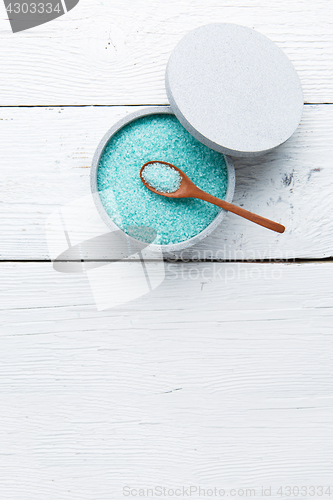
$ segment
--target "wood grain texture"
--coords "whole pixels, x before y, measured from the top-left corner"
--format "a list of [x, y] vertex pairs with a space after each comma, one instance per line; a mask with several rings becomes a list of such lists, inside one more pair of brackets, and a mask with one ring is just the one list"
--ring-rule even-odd
[[121, 2], [81, 0], [79, 4], [68, 14], [49, 23], [15, 35], [11, 32], [4, 7], [1, 2], [0, 36], [1, 42], [0, 56], [1, 70], [0, 93], [2, 105], [13, 105], [136, 104], [166, 104], [167, 100], [164, 86], [164, 72], [169, 55], [177, 43], [188, 31], [206, 23], [217, 22], [229, 22], [244, 25], [257, 30], [278, 44], [292, 61], [301, 78], [306, 102], [312, 103], [333, 102], [333, 6], [331, 0], [254, 0], [208, 0], [204, 2], [197, 0], [125, 0]]
[[[292, 138], [273, 152], [252, 160], [235, 159], [236, 179], [235, 204], [285, 225], [287, 231], [282, 235], [278, 235], [229, 213], [215, 232], [200, 244], [181, 254], [182, 259], [270, 259], [319, 258], [332, 256], [333, 202], [331, 177], [332, 173], [332, 148], [331, 133], [333, 122], [333, 106], [327, 105], [306, 106], [300, 127]], [[50, 259], [45, 237], [45, 223], [48, 216], [55, 209], [90, 193], [90, 166], [93, 154], [101, 138], [109, 127], [121, 117], [138, 108], [132, 107], [85, 107], [81, 108], [1, 108], [0, 113], [0, 134], [2, 138], [0, 187], [1, 191], [0, 260], [38, 260]]]
[[333, 471], [331, 452], [333, 443], [332, 362], [333, 266], [328, 263], [308, 264], [168, 264], [165, 282], [151, 294], [117, 309], [97, 313], [85, 276], [57, 274], [48, 263], [0, 264], [1, 281], [0, 302], [0, 389], [1, 469], [0, 496], [7, 500], [96, 500], [122, 499], [122, 486], [140, 487], [198, 485], [204, 488], [257, 488], [272, 485], [274, 492], [281, 485], [329, 485]]

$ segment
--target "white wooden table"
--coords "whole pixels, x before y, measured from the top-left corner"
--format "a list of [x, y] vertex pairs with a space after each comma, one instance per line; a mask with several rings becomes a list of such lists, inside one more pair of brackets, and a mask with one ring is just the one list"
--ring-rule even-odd
[[[28, 31], [12, 34], [1, 2], [0, 37], [1, 76], [0, 81], [1, 192], [0, 255], [1, 282], [0, 291], [0, 500], [117, 500], [159, 486], [166, 488], [164, 498], [181, 493], [192, 485], [191, 498], [203, 498], [193, 488], [212, 489], [215, 498], [251, 496], [262, 497], [262, 486], [272, 498], [286, 498], [292, 486], [291, 498], [319, 498], [329, 499], [333, 492], [333, 398], [332, 383], [333, 269], [332, 258], [333, 234], [332, 140], [333, 106], [333, 3], [329, 0], [205, 0], [141, 0], [105, 1], [82, 0], [68, 15]], [[86, 275], [54, 272], [45, 238], [45, 220], [54, 209], [88, 193], [91, 158], [104, 132], [121, 117], [144, 105], [165, 105], [164, 70], [170, 52], [183, 35], [195, 27], [210, 22], [232, 22], [254, 28], [276, 42], [292, 60], [301, 78], [306, 102], [302, 122], [293, 137], [275, 151], [255, 160], [236, 159], [236, 203], [287, 225], [286, 234], [277, 235], [230, 214], [212, 236], [182, 255], [182, 261], [166, 263], [166, 280], [150, 294], [118, 308], [97, 311]]]

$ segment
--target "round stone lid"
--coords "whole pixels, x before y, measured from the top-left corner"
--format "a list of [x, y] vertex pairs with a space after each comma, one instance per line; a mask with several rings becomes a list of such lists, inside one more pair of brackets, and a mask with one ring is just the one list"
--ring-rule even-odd
[[280, 48], [265, 36], [249, 28], [229, 23], [216, 23], [202, 26], [190, 32], [180, 41], [171, 54], [166, 70], [166, 90], [172, 110], [185, 128], [198, 140], [213, 149], [234, 156], [248, 156], [263, 153], [283, 143], [294, 133], [301, 119], [303, 106], [303, 95], [300, 80], [291, 62]]

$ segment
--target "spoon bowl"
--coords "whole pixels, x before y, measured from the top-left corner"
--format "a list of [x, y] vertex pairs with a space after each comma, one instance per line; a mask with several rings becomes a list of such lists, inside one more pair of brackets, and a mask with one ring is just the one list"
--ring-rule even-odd
[[[157, 194], [171, 198], [197, 198], [215, 205], [228, 211], [236, 214], [257, 224], [279, 233], [283, 233], [285, 230], [285, 226], [248, 211], [242, 208], [220, 199], [213, 196], [197, 187], [186, 175], [184, 172], [174, 165], [170, 163], [162, 161], [153, 160], [145, 163], [140, 170], [140, 178], [144, 185], [151, 191]], [[177, 190], [173, 192], [166, 192], [157, 190], [146, 181], [143, 176], [144, 169], [151, 164], [162, 164], [177, 171], [181, 177], [181, 183]]]

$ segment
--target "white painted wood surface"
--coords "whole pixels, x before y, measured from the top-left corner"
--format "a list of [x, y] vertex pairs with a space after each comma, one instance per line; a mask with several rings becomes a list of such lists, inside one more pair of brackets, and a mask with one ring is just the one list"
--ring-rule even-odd
[[[121, 500], [124, 486], [135, 488], [180, 487], [225, 488], [227, 497], [242, 498], [230, 489], [255, 488], [258, 499], [262, 487], [272, 487], [270, 498], [287, 498], [277, 494], [279, 486], [332, 486], [333, 469], [332, 342], [333, 314], [332, 261], [298, 264], [294, 258], [320, 259], [332, 256], [332, 124], [333, 102], [333, 4], [328, 0], [253, 0], [208, 0], [204, 3], [197, 0], [126, 0], [120, 2], [83, 0], [65, 16], [35, 29], [12, 35], [2, 1], [0, 5], [0, 142], [0, 308], [0, 500]], [[302, 123], [294, 136], [277, 150], [256, 160], [235, 160], [237, 183], [234, 202], [286, 224], [287, 232], [278, 236], [229, 214], [219, 229], [199, 246], [180, 256], [184, 259], [290, 259], [290, 263], [220, 263], [210, 262], [166, 263], [166, 280], [150, 294], [117, 308], [98, 312], [86, 275], [56, 273], [50, 264], [44, 228], [46, 218], [54, 209], [88, 193], [91, 158], [104, 132], [117, 120], [140, 105], [167, 103], [164, 87], [164, 69], [170, 51], [189, 29], [214, 21], [233, 22], [255, 28], [276, 42], [289, 55], [301, 77], [306, 103]], [[308, 488], [305, 498], [330, 498]], [[124, 278], [113, 285], [116, 293], [127, 285]]]
[[0, 92], [2, 105], [140, 104], [166, 104], [167, 100], [164, 85], [164, 71], [169, 54], [184, 34], [201, 25], [213, 22], [230, 22], [256, 29], [277, 43], [291, 59], [300, 75], [306, 101], [312, 103], [333, 102], [333, 3], [329, 0], [222, 0], [123, 0], [119, 2], [110, 1], [80, 0], [79, 5], [65, 16], [32, 30], [15, 34], [11, 33], [4, 6], [1, 2], [0, 36], [1, 40], [1, 69]]
[[105, 500], [123, 498], [122, 486], [140, 487], [198, 485], [204, 488], [256, 488], [258, 497], [262, 486], [272, 486], [272, 498], [279, 498], [276, 492], [280, 485], [329, 485], [332, 478], [332, 362], [333, 266], [329, 263], [303, 264], [168, 264], [165, 282], [150, 295], [115, 310], [96, 312], [88, 284], [84, 276], [56, 274], [48, 263], [7, 263], [0, 265], [2, 280], [0, 321], [1, 325], [1, 444], [0, 465], [4, 473], [0, 485], [0, 498], [15, 499], [56, 500], [60, 499]]

